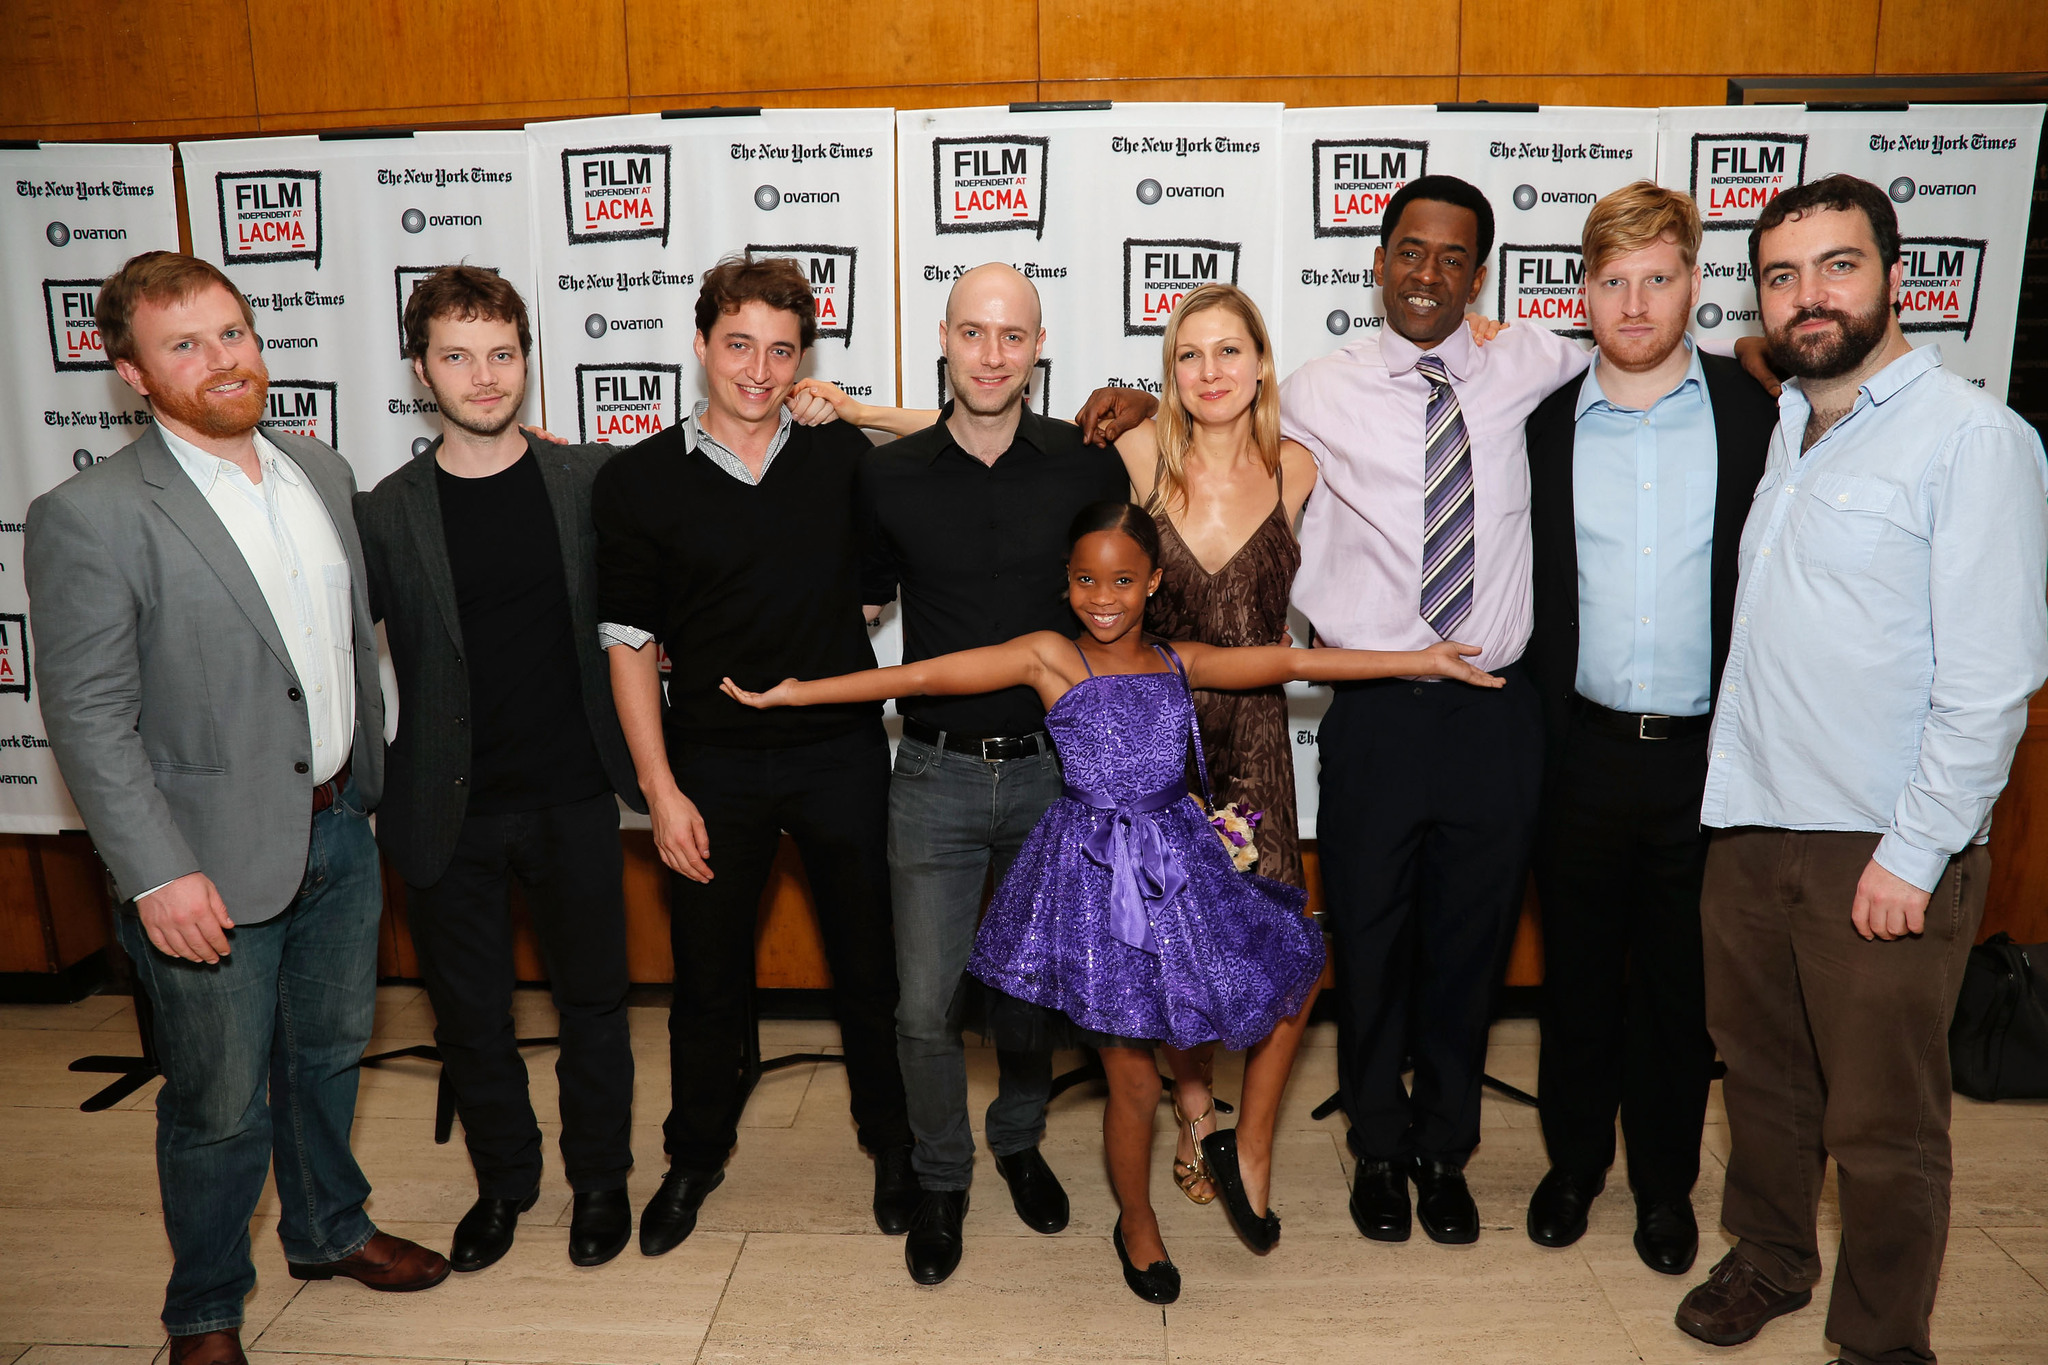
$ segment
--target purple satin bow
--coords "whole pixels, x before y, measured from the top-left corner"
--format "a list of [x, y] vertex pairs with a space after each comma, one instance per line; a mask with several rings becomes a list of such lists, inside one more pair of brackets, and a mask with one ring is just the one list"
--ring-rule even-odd
[[1145, 901], [1170, 899], [1186, 882], [1174, 852], [1167, 844], [1153, 820], [1136, 818], [1166, 808], [1188, 795], [1182, 783], [1131, 801], [1120, 802], [1069, 784], [1063, 788], [1067, 797], [1095, 809], [1099, 814], [1083, 844], [1087, 855], [1111, 870], [1109, 930], [1116, 939], [1155, 956], [1159, 952]]

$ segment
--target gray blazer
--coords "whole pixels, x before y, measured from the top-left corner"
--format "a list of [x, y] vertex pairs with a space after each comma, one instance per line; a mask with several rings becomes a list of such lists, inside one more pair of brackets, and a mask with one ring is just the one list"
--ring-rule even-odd
[[[210, 876], [237, 924], [273, 919], [295, 899], [307, 866], [313, 781], [308, 712], [281, 634], [254, 576], [226, 528], [153, 427], [135, 442], [34, 500], [27, 514], [25, 560], [45, 724], [59, 768], [123, 899], [197, 870]], [[362, 551], [349, 510], [355, 482], [348, 464], [327, 445], [290, 434], [264, 433], [305, 472], [333, 521], [352, 574], [356, 721], [351, 762], [359, 798], [374, 807], [382, 789], [382, 702]]]
[[[383, 621], [397, 681], [399, 728], [389, 751], [389, 782], [377, 823], [379, 843], [409, 885], [426, 886], [438, 882], [448, 866], [465, 817], [471, 756], [468, 714], [470, 689], [456, 595], [439, 504], [436, 472], [439, 440], [354, 501], [368, 567], [373, 615]], [[555, 518], [565, 574], [584, 705], [593, 740], [612, 787], [636, 810], [644, 811], [631, 759], [614, 709], [607, 661], [598, 639], [595, 534], [590, 497], [595, 475], [618, 450], [606, 445], [556, 445], [528, 436]]]

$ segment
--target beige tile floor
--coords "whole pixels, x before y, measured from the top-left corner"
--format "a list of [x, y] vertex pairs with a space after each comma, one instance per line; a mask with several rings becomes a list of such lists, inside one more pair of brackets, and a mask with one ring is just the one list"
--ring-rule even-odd
[[[809, 1064], [769, 1075], [751, 1100], [726, 1184], [706, 1204], [698, 1233], [669, 1256], [649, 1261], [632, 1248], [609, 1266], [579, 1271], [565, 1260], [570, 1196], [551, 1146], [544, 1195], [504, 1262], [421, 1295], [382, 1297], [349, 1282], [302, 1285], [286, 1277], [268, 1193], [251, 1226], [260, 1282], [247, 1307], [251, 1359], [269, 1365], [349, 1365], [406, 1360], [605, 1363], [816, 1362], [1418, 1362], [1422, 1365], [1591, 1365], [1723, 1361], [1759, 1365], [1828, 1360], [1819, 1307], [1772, 1325], [1752, 1344], [1724, 1352], [1700, 1346], [1670, 1324], [1685, 1284], [1646, 1270], [1631, 1250], [1632, 1210], [1619, 1184], [1596, 1204], [1588, 1237], [1567, 1251], [1537, 1249], [1520, 1231], [1528, 1193], [1546, 1165], [1532, 1111], [1489, 1095], [1470, 1177], [1486, 1231], [1474, 1247], [1370, 1244], [1349, 1225], [1342, 1120], [1309, 1117], [1334, 1084], [1334, 1034], [1313, 1031], [1283, 1111], [1275, 1196], [1288, 1232], [1271, 1257], [1254, 1258], [1231, 1236], [1220, 1209], [1189, 1206], [1164, 1178], [1169, 1132], [1160, 1131], [1155, 1200], [1187, 1289], [1162, 1313], [1126, 1292], [1107, 1238], [1116, 1216], [1099, 1156], [1100, 1098], [1078, 1089], [1055, 1102], [1044, 1149], [1073, 1196], [1072, 1226], [1049, 1239], [1023, 1229], [983, 1155], [962, 1269], [939, 1289], [914, 1287], [903, 1272], [900, 1243], [876, 1232], [868, 1208], [872, 1168], [853, 1143], [843, 1071]], [[0, 1365], [148, 1365], [160, 1357], [160, 1292], [169, 1265], [152, 1170], [153, 1088], [100, 1115], [76, 1110], [102, 1080], [64, 1069], [81, 1053], [128, 1050], [134, 1022], [126, 1000], [100, 997], [71, 1006], [0, 1008], [0, 1344]], [[2048, 1365], [2048, 1103], [1987, 1105], [1957, 1100], [1954, 1224], [1933, 1330], [1943, 1362]], [[442, 1247], [475, 1192], [462, 1146], [431, 1143], [435, 1069], [409, 1061], [364, 1074], [354, 1146], [375, 1188], [369, 1210], [384, 1228]], [[662, 1172], [659, 1123], [666, 1106], [665, 1013], [635, 1009], [637, 1207]], [[1716, 1097], [1695, 1202], [1707, 1233], [1702, 1270], [1726, 1245], [1714, 1227], [1728, 1143]], [[378, 1047], [429, 1039], [432, 1016], [420, 990], [388, 987], [379, 994]], [[1536, 1049], [1532, 1023], [1506, 1020], [1495, 1028], [1489, 1069], [1504, 1080], [1533, 1087]], [[832, 1024], [775, 1021], [763, 1026], [768, 1051], [836, 1048]], [[550, 1145], [559, 1131], [551, 1053], [532, 1054], [532, 1090]], [[970, 1090], [977, 1123], [994, 1085], [993, 1053], [970, 1048]], [[521, 1033], [554, 1031], [544, 994], [520, 993]], [[1229, 1059], [1219, 1069], [1219, 1092], [1234, 1095], [1241, 1069]], [[1836, 1224], [1831, 1183], [1822, 1221]]]

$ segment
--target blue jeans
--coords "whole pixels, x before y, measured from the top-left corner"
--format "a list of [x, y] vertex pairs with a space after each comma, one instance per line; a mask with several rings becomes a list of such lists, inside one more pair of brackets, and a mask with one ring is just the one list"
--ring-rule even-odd
[[361, 1207], [370, 1189], [349, 1148], [357, 1091], [357, 1064], [373, 1031], [377, 939], [382, 901], [378, 854], [353, 781], [334, 805], [312, 817], [307, 869], [295, 899], [277, 917], [227, 931], [233, 950], [215, 966], [169, 957], [154, 949], [131, 906], [116, 917], [122, 942], [155, 1011], [155, 1044], [165, 1080], [158, 1097], [157, 1157], [164, 1217], [175, 1260], [162, 1317], [174, 1337], [237, 1328], [255, 1281], [248, 1227], [273, 1158], [280, 1203], [279, 1237], [289, 1261], [318, 1264], [342, 1259], [360, 1250], [376, 1230]]
[[[917, 1140], [912, 1163], [923, 1189], [964, 1191], [972, 1182], [973, 1140], [967, 1112], [967, 1084], [957, 999], [980, 916], [983, 890], [991, 869], [1000, 882], [1035, 823], [1062, 791], [1061, 769], [1053, 753], [993, 763], [905, 738], [898, 748], [891, 781], [888, 842], [899, 984], [897, 1044], [911, 1127]], [[999, 1051], [999, 1093], [987, 1111], [985, 1133], [991, 1152], [1004, 1157], [1039, 1144], [1052, 1078], [1050, 1053]]]

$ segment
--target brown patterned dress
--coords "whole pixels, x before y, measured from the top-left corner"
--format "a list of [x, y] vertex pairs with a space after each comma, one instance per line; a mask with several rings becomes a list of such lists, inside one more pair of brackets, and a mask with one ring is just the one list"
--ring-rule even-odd
[[[1164, 512], [1154, 514], [1161, 536], [1162, 583], [1147, 607], [1146, 628], [1160, 637], [1230, 647], [1285, 644], [1290, 587], [1301, 560], [1300, 549], [1278, 501], [1272, 513], [1217, 573], [1205, 571]], [[1248, 691], [1195, 690], [1194, 696], [1215, 799], [1219, 805], [1235, 801], [1264, 813], [1256, 835], [1257, 873], [1297, 886], [1306, 886], [1299, 844], [1293, 764], [1283, 689], [1278, 686]]]

